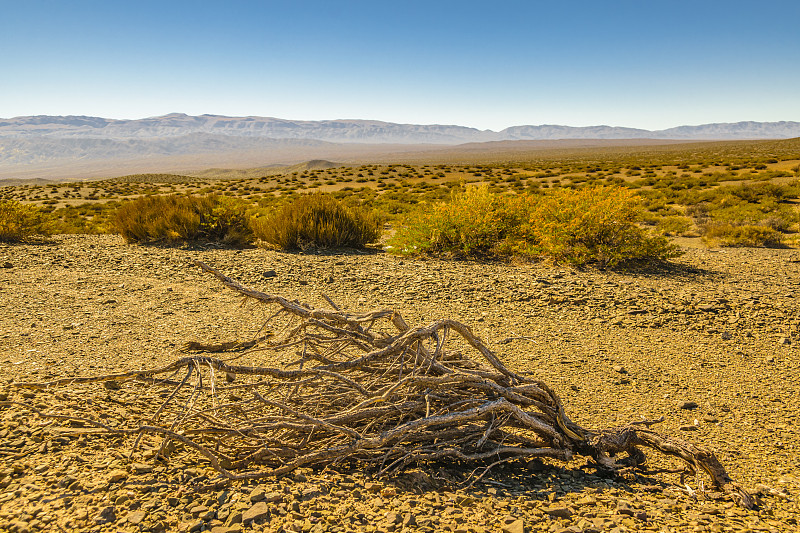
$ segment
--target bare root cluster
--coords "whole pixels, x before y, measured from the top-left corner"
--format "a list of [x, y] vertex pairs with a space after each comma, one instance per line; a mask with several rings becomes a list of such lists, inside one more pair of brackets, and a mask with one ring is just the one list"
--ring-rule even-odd
[[[281, 475], [296, 468], [354, 462], [369, 466], [381, 474], [434, 461], [451, 461], [488, 466], [520, 458], [545, 457], [568, 462], [576, 454], [593, 458], [599, 468], [617, 470], [642, 466], [646, 460], [642, 448], [651, 448], [683, 460], [692, 472], [709, 474], [713, 484], [745, 507], [753, 506], [752, 498], [731, 479], [713, 453], [705, 448], [654, 433], [647, 422], [603, 430], [586, 430], [570, 420], [558, 395], [543, 382], [513, 372], [466, 326], [449, 318], [411, 329], [395, 310], [381, 310], [360, 314], [344, 312], [328, 299], [331, 309], [317, 309], [302, 303], [249, 289], [199, 261], [197, 265], [243, 296], [272, 307], [275, 311], [264, 326], [272, 332], [242, 345], [186, 346], [196, 352], [241, 348], [246, 350], [226, 359], [195, 353], [161, 368], [94, 377], [68, 378], [46, 383], [16, 383], [16, 387], [39, 388], [64, 387], [74, 389], [103, 383], [108, 390], [107, 401], [76, 404], [69, 413], [38, 412], [68, 425], [90, 426], [102, 432], [135, 436], [156, 435], [162, 439], [158, 453], [165, 456], [177, 442], [200, 453], [225, 479], [238, 480]], [[114, 394], [136, 388], [156, 393], [157, 403], [129, 402], [114, 400]], [[283, 364], [268, 366], [235, 364], [238, 359], [266, 354]]]

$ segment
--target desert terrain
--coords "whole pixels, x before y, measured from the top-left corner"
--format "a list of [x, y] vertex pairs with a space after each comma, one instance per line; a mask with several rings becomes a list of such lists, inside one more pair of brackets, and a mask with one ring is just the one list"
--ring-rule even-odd
[[[800, 295], [800, 255], [794, 249], [690, 248], [667, 267], [627, 272], [580, 270], [548, 263], [475, 262], [401, 258], [381, 251], [291, 254], [257, 249], [233, 250], [199, 246], [179, 248], [126, 245], [118, 235], [61, 235], [37, 244], [0, 244], [0, 362], [4, 367], [0, 400], [0, 425], [0, 528], [17, 533], [39, 531], [511, 531], [788, 531], [797, 529], [800, 470], [796, 406], [800, 404], [798, 299]], [[217, 473], [198, 455], [185, 450], [160, 463], [146, 442], [131, 453], [133, 440], [72, 430], [36, 416], [27, 407], [47, 412], [67, 405], [69, 387], [35, 391], [11, 387], [12, 383], [149, 368], [176, 360], [185, 341], [211, 343], [254, 338], [267, 315], [189, 263], [198, 258], [249, 287], [326, 307], [323, 293], [348, 311], [393, 307], [413, 326], [446, 317], [467, 323], [510, 368], [535, 375], [561, 395], [570, 417], [585, 427], [601, 428], [664, 416], [657, 431], [712, 448], [734, 479], [758, 497], [758, 509], [742, 510], [698, 479], [667, 473], [604, 478], [579, 457], [567, 464], [538, 460], [501, 465], [469, 489], [464, 489], [465, 472], [438, 464], [381, 480], [357, 468], [301, 469], [278, 479], [213, 485]], [[126, 390], [118, 391], [96, 386], [87, 401], [105, 402]], [[653, 467], [679, 465], [649, 452]]]

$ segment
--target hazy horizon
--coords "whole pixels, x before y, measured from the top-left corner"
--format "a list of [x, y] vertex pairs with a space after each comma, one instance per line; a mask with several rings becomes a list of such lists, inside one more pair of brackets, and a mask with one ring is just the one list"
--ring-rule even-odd
[[677, 126], [714, 123], [800, 121], [800, 70], [794, 68], [800, 55], [800, 32], [796, 32], [800, 3], [785, 1], [745, 2], [617, 2], [613, 6], [584, 0], [555, 4], [509, 1], [493, 3], [491, 8], [477, 1], [407, 2], [395, 5], [366, 1], [242, 2], [230, 3], [146, 0], [135, 4], [91, 1], [64, 3], [35, 0], [3, 3], [5, 18], [12, 22], [0, 35], [5, 83], [0, 84], [0, 117], [64, 115], [133, 119], [173, 114], [276, 117], [294, 120], [373, 120], [405, 124], [457, 125], [497, 131], [516, 125], [614, 126], [658, 130]]

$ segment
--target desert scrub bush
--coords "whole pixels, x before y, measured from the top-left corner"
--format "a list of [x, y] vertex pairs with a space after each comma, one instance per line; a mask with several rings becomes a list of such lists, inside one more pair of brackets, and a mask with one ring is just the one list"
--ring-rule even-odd
[[408, 217], [389, 244], [400, 253], [446, 255], [477, 258], [488, 257], [521, 257], [528, 258], [549, 257], [557, 261], [580, 265], [595, 264], [601, 267], [609, 267], [637, 261], [666, 260], [679, 254], [678, 249], [663, 237], [651, 235], [637, 225], [641, 215], [639, 199], [632, 191], [617, 187], [585, 187], [577, 190], [559, 189], [543, 194], [495, 195], [485, 186], [469, 187], [453, 195], [450, 202], [431, 206]]
[[124, 203], [116, 212], [114, 221], [117, 232], [129, 243], [188, 243], [202, 241], [237, 246], [245, 245], [252, 240], [252, 232], [246, 210], [246, 204], [239, 200], [218, 195], [196, 196], [166, 195], [168, 196], [146, 196]]
[[24, 204], [15, 200], [0, 200], [0, 242], [21, 242], [45, 236], [51, 233], [51, 220], [47, 213], [34, 205]]
[[666, 236], [691, 236], [692, 220], [691, 218], [683, 216], [668, 216], [657, 220], [656, 228], [659, 233]]
[[511, 241], [503, 247], [523, 256], [545, 255], [558, 261], [577, 265], [594, 264], [602, 268], [628, 264], [638, 262], [663, 261], [680, 255], [680, 251], [664, 237], [652, 235], [637, 224], [642, 215], [641, 200], [634, 192], [625, 188], [592, 186], [572, 191], [562, 189], [553, 191], [540, 198], [532, 197], [528, 199], [531, 206], [527, 222], [515, 232], [516, 242]]
[[372, 211], [362, 207], [348, 207], [331, 195], [323, 193], [315, 193], [301, 196], [281, 207], [270, 216], [255, 218], [251, 222], [256, 240], [267, 247], [285, 250], [294, 250], [310, 248], [359, 248], [376, 241], [380, 238], [382, 222]]
[[768, 226], [752, 225], [737, 225], [722, 223], [711, 223], [704, 228], [702, 239], [706, 246], [711, 247], [721, 246], [726, 247], [763, 247], [774, 248], [783, 246], [783, 235], [778, 231]]
[[511, 197], [491, 192], [488, 184], [477, 186], [467, 186], [452, 192], [449, 201], [423, 205], [408, 215], [389, 243], [390, 249], [403, 254], [426, 254], [473, 258], [483, 258], [497, 255], [497, 246], [512, 234], [513, 228], [520, 226], [527, 214], [527, 206], [522, 197]]

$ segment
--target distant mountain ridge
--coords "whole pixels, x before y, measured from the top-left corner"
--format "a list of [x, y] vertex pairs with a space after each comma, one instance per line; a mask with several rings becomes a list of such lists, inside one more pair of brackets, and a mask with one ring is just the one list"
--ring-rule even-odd
[[498, 132], [455, 125], [437, 125], [402, 124], [370, 120], [343, 120], [304, 121], [252, 116], [246, 117], [231, 117], [215, 115], [189, 116], [178, 112], [162, 116], [128, 120], [81, 116], [32, 116], [0, 119], [0, 138], [26, 138], [35, 137], [58, 138], [134, 139], [161, 139], [198, 134], [233, 137], [308, 140], [336, 143], [447, 144], [513, 140], [596, 139], [653, 139], [708, 140], [771, 139], [800, 137], [800, 121], [719, 123], [676, 127], [655, 131], [633, 128], [605, 126], [574, 127], [559, 125], [523, 125], [509, 127]]

